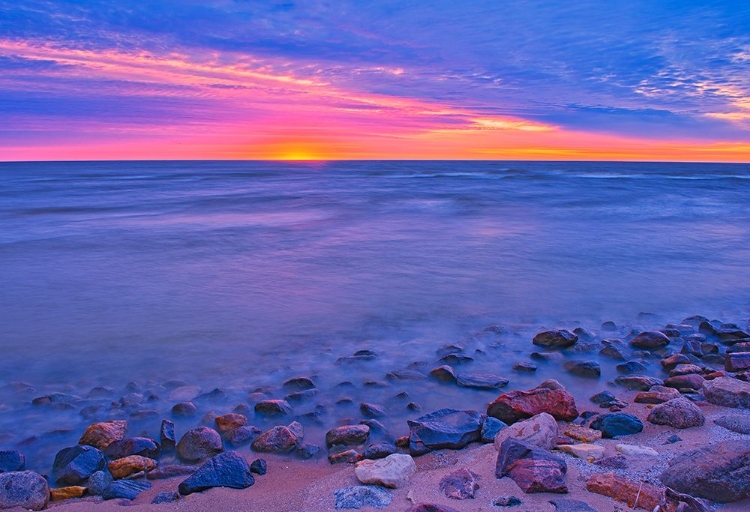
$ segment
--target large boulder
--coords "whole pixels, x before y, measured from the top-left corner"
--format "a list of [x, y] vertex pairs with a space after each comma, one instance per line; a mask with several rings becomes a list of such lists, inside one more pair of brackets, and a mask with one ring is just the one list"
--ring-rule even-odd
[[111, 442], [121, 440], [125, 437], [125, 433], [127, 429], [127, 421], [121, 420], [113, 420], [97, 423], [92, 425], [87, 428], [80, 439], [79, 444], [92, 446], [100, 450], [106, 449]]
[[487, 414], [508, 424], [537, 415], [544, 412], [549, 414], [557, 420], [570, 421], [579, 416], [573, 396], [563, 389], [550, 389], [546, 387], [538, 387], [527, 391], [512, 391], [501, 395], [488, 406]]
[[470, 443], [481, 440], [481, 431], [485, 416], [477, 411], [470, 410], [441, 409], [413, 420], [406, 420], [410, 429], [409, 442], [409, 447], [411, 455], [420, 455], [436, 449], [461, 449]]
[[106, 460], [102, 452], [92, 446], [84, 445], [76, 445], [76, 446], [63, 449], [57, 453], [53, 463], [53, 479], [56, 484], [61, 485], [77, 485], [83, 483], [94, 473], [104, 468], [106, 464]]
[[556, 420], [550, 415], [546, 413], [542, 413], [527, 419], [513, 424], [499, 431], [494, 440], [495, 447], [499, 450], [501, 445], [506, 439], [511, 438], [529, 443], [529, 444], [549, 450], [553, 449], [556, 445], [556, 440], [558, 433], [558, 426]]
[[750, 409], [750, 383], [741, 381], [730, 377], [719, 377], [719, 378], [703, 381], [702, 388], [706, 400], [714, 404], [726, 407]]
[[224, 450], [221, 438], [218, 432], [208, 427], [197, 427], [186, 432], [177, 444], [177, 454], [182, 460], [195, 463], [208, 459]]
[[414, 460], [410, 455], [402, 454], [392, 454], [383, 459], [373, 460], [363, 460], [355, 464], [355, 474], [358, 480], [364, 484], [372, 484], [392, 488], [404, 487], [417, 469]]
[[225, 487], [237, 489], [244, 489], [254, 484], [254, 478], [251, 473], [251, 469], [244, 457], [234, 451], [228, 451], [216, 455], [205, 463], [194, 473], [180, 484], [178, 490], [181, 495], [187, 495], [216, 487]]
[[13, 471], [0, 474], [0, 509], [8, 509], [16, 507], [22, 507], [23, 509], [36, 511], [44, 509], [49, 501], [50, 491], [46, 480], [40, 475], [31, 471], [23, 471], [17, 472]]
[[701, 426], [705, 423], [705, 418], [699, 407], [689, 400], [683, 397], [679, 397], [655, 406], [648, 415], [647, 420], [653, 424], [664, 425], [680, 429]]
[[574, 345], [578, 340], [578, 336], [567, 330], [563, 329], [558, 329], [541, 332], [537, 334], [533, 339], [532, 343], [537, 346], [548, 348], [568, 348]]
[[555, 493], [568, 493], [565, 481], [565, 474], [567, 470], [567, 465], [563, 459], [544, 449], [513, 439], [507, 439], [501, 445], [497, 460], [495, 473], [497, 478], [508, 476], [526, 493], [550, 492]]
[[750, 440], [730, 440], [712, 444], [684, 454], [672, 460], [669, 467], [661, 476], [662, 482], [667, 486], [680, 492], [722, 503], [727, 503], [750, 498]]
[[662, 333], [657, 331], [647, 331], [639, 334], [632, 339], [629, 343], [630, 346], [634, 348], [649, 350], [654, 350], [665, 347], [670, 343], [670, 339]]
[[604, 438], [614, 438], [622, 436], [635, 434], [643, 430], [643, 423], [634, 415], [626, 413], [608, 413], [596, 417], [590, 425], [590, 428], [601, 431]]

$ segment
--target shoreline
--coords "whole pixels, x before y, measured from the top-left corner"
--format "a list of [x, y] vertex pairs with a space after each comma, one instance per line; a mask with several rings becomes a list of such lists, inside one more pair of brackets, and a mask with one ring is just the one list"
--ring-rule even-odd
[[[555, 510], [549, 500], [569, 498], [585, 502], [595, 510], [630, 510], [624, 503], [587, 489], [594, 475], [609, 473], [636, 485], [639, 495], [644, 484], [663, 494], [663, 475], [679, 456], [704, 446], [737, 441], [750, 452], [750, 335], [741, 327], [692, 316], [687, 323], [666, 325], [659, 331], [632, 330], [620, 339], [608, 338], [617, 328], [603, 323], [600, 331], [554, 329], [537, 334], [527, 348], [533, 353], [526, 368], [518, 368], [519, 374], [528, 373], [542, 385], [519, 390], [506, 390], [507, 380], [493, 374], [464, 372], [462, 358], [470, 357], [457, 345], [446, 344], [434, 365], [412, 365], [391, 381], [421, 386], [437, 382], [441, 390], [482, 387], [492, 405], [471, 415], [476, 421], [467, 441], [450, 449], [419, 438], [422, 426], [409, 422], [410, 436], [397, 438], [378, 418], [391, 425], [395, 420], [378, 403], [362, 403], [354, 417], [337, 408], [335, 425], [356, 425], [367, 432], [364, 438], [316, 445], [304, 433], [318, 417], [293, 415], [290, 404], [263, 391], [248, 397], [254, 408], [223, 410], [204, 416], [198, 425], [213, 424], [188, 430], [212, 430], [220, 447], [191, 461], [195, 470], [217, 453], [233, 451], [248, 464], [259, 457], [267, 460], [268, 473], [255, 476], [255, 483], [244, 489], [215, 488], [176, 498], [172, 503], [150, 504], [159, 493], [174, 492], [187, 475], [159, 480], [146, 480], [146, 474], [134, 469], [126, 480], [152, 483], [152, 488], [136, 492], [132, 501], [86, 497], [50, 502], [49, 508], [87, 512], [127, 504], [138, 510], [164, 506], [174, 510], [249, 510], [278, 511], [335, 510], [334, 491], [359, 484], [353, 463], [364, 459], [373, 444], [388, 445], [370, 458], [378, 461], [390, 454], [412, 454], [417, 471], [397, 488], [386, 491], [392, 500], [385, 510], [405, 510], [414, 504], [431, 503], [463, 511], [507, 509], [493, 504], [498, 497], [515, 497], [532, 510]], [[525, 493], [519, 476], [496, 474], [497, 459], [515, 442], [530, 443], [566, 467], [561, 477], [566, 494]], [[129, 423], [99, 447], [104, 451], [113, 442], [146, 436], [161, 442], [164, 449], [144, 470], [187, 462], [178, 443], [178, 456], [169, 452], [168, 443], [178, 441], [172, 423], [172, 440], [153, 433], [139, 430], [138, 409], [131, 409]], [[461, 467], [478, 475], [478, 489], [473, 499], [452, 499], [440, 490], [440, 480]], [[602, 405], [570, 395], [558, 381], [543, 378], [529, 369], [549, 363], [559, 372], [577, 375]], [[518, 426], [531, 421], [537, 430], [547, 414], [555, 416], [548, 439], [538, 446], [518, 432]], [[313, 379], [302, 377], [283, 383], [288, 396], [316, 397], [318, 392]], [[605, 415], [640, 423], [640, 430], [608, 435], [606, 426], [595, 426]], [[34, 398], [41, 411], [78, 410], [77, 406], [54, 395]], [[188, 403], [191, 394], [201, 393], [186, 384], [174, 388], [169, 400]], [[713, 421], [730, 416], [738, 418], [748, 433], [730, 430]], [[579, 458], [561, 450], [580, 445], [597, 452], [595, 457]], [[750, 507], [750, 499], [744, 498], [722, 506], [719, 510], [738, 511]], [[445, 413], [448, 423], [460, 416], [459, 427], [465, 428], [462, 403], [454, 403], [455, 412]], [[484, 414], [507, 423], [487, 438], [485, 431], [491, 423]], [[130, 452], [106, 457], [111, 471], [113, 461], [146, 452], [130, 447]], [[601, 378], [603, 369], [616, 367], [619, 377], [613, 382]], [[557, 396], [571, 401], [575, 414], [567, 417]], [[429, 417], [433, 410], [411, 410], [411, 420]], [[350, 357], [365, 364], [372, 354], [362, 350]], [[750, 481], [738, 483], [744, 496], [750, 497]], [[618, 480], [616, 494], [627, 501], [627, 491]], [[582, 438], [568, 433], [573, 425], [587, 433]], [[90, 472], [73, 483], [94, 489], [87, 481]], [[57, 462], [49, 483], [60, 477], [60, 466]], [[9, 447], [0, 442], [0, 448], [23, 452], [23, 446]], [[592, 433], [604, 433], [604, 439], [584, 439]], [[104, 420], [105, 428], [126, 420]], [[328, 464], [325, 455], [345, 462]], [[655, 417], [654, 410], [664, 410], [661, 419]], [[313, 460], [295, 459], [291, 452]], [[439, 415], [433, 422], [439, 424], [445, 419]], [[729, 398], [739, 400], [733, 408]], [[602, 459], [613, 465], [596, 463]]]

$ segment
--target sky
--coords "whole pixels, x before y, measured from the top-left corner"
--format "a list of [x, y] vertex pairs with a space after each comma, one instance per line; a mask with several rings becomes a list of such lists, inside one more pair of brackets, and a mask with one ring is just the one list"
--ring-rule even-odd
[[144, 159], [484, 159], [702, 161], [750, 162], [750, 1], [648, 0], [543, 1], [533, 0], [157, 0], [0, 0], [0, 161]]

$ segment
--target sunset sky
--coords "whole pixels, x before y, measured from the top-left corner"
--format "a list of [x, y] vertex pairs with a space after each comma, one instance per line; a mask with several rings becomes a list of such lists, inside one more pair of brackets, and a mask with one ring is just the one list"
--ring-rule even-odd
[[197, 0], [0, 0], [0, 160], [207, 159], [478, 159], [750, 161], [750, 1], [634, 0], [620, 1], [422, 0], [313, 0], [307, 1]]

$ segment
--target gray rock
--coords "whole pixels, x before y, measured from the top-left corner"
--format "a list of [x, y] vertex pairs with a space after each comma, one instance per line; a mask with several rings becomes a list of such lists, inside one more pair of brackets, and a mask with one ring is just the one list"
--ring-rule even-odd
[[619, 373], [626, 374], [634, 374], [643, 373], [647, 371], [646, 365], [638, 361], [632, 360], [625, 363], [620, 364], [616, 365], [616, 369]]
[[740, 415], [729, 415], [727, 416], [723, 416], [715, 420], [714, 423], [731, 431], [742, 434], [750, 434], [750, 416]]
[[316, 388], [315, 384], [311, 378], [307, 377], [298, 377], [287, 380], [283, 385], [283, 389], [290, 391], [301, 391], [314, 389]]
[[599, 355], [601, 355], [609, 358], [615, 360], [623, 361], [627, 360], [628, 355], [623, 349], [615, 345], [610, 344], [606, 346], [599, 351]]
[[493, 499], [492, 505], [496, 507], [514, 507], [519, 506], [524, 502], [515, 496], [501, 496]]
[[288, 415], [292, 414], [293, 410], [290, 404], [284, 400], [263, 400], [255, 404], [254, 409], [257, 415], [269, 417], [275, 417]]
[[133, 437], [121, 440], [117, 440], [110, 443], [104, 451], [105, 456], [113, 460], [133, 455], [138, 455], [156, 459], [160, 451], [160, 447], [154, 440], [143, 437]]
[[500, 420], [496, 418], [492, 417], [486, 417], [482, 425], [481, 436], [481, 441], [484, 443], [492, 443], [497, 435], [499, 431], [507, 427], [508, 425]]
[[334, 491], [335, 503], [335, 509], [360, 509], [367, 506], [382, 509], [388, 507], [392, 500], [392, 494], [381, 487], [380, 486], [352, 486], [338, 489]]
[[443, 365], [438, 367], [437, 367], [430, 371], [429, 376], [434, 379], [440, 382], [456, 382], [456, 376], [454, 371], [452, 367], [448, 365]]
[[198, 462], [212, 457], [223, 450], [223, 446], [221, 438], [218, 432], [208, 427], [197, 427], [186, 432], [177, 444], [177, 453], [180, 458], [188, 462]]
[[610, 413], [597, 416], [591, 424], [590, 428], [601, 431], [604, 438], [614, 438], [622, 436], [635, 434], [643, 430], [643, 423], [634, 415], [626, 413]]
[[109, 487], [113, 482], [112, 476], [106, 471], [97, 471], [88, 478], [87, 486], [89, 494], [97, 496], [101, 496]]
[[377, 444], [372, 444], [367, 447], [362, 454], [363, 459], [381, 459], [386, 457], [392, 454], [396, 453], [396, 449], [394, 445], [389, 443], [375, 443]]
[[634, 348], [649, 350], [653, 350], [665, 347], [670, 343], [670, 339], [662, 333], [657, 331], [645, 331], [634, 337], [629, 343], [630, 346]]
[[661, 386], [665, 383], [661, 380], [653, 377], [634, 375], [619, 376], [615, 379], [615, 383], [630, 390], [647, 391], [652, 387], [657, 385]]
[[104, 468], [106, 464], [106, 460], [102, 452], [92, 446], [82, 445], [66, 448], [57, 453], [53, 465], [53, 478], [55, 483], [61, 485], [78, 485], [84, 482], [95, 472]]
[[460, 449], [472, 442], [479, 441], [481, 437], [481, 429], [485, 416], [477, 411], [463, 411], [452, 409], [442, 409], [413, 420], [407, 420], [410, 430], [409, 440], [410, 440], [409, 448], [412, 455], [420, 455], [433, 450], [446, 448], [455, 449]]
[[224, 435], [225, 439], [230, 445], [239, 446], [250, 443], [259, 437], [263, 432], [260, 428], [253, 426], [249, 426], [245, 425], [231, 430]]
[[238, 453], [233, 450], [216, 455], [200, 467], [196, 472], [181, 483], [178, 488], [179, 493], [183, 496], [215, 487], [225, 487], [237, 489], [244, 489], [254, 484], [254, 479], [247, 461]]
[[367, 440], [370, 434], [370, 427], [367, 425], [346, 425], [329, 430], [326, 434], [326, 444], [330, 447], [335, 445], [350, 446], [354, 446], [364, 444]]
[[136, 498], [144, 491], [149, 489], [153, 486], [150, 482], [146, 482], [133, 480], [117, 480], [110, 485], [101, 495], [103, 499], [107, 500], [116, 499], [125, 499], [132, 500]]
[[563, 365], [563, 367], [567, 372], [577, 376], [596, 378], [600, 377], [601, 373], [601, 369], [599, 363], [595, 361], [566, 361]]
[[514, 364], [512, 368], [517, 371], [524, 372], [537, 372], [538, 366], [532, 362], [520, 361]]
[[727, 354], [725, 361], [725, 369], [730, 372], [740, 372], [750, 370], [750, 352], [734, 352]]
[[365, 418], [382, 418], [388, 416], [383, 406], [377, 404], [362, 402], [360, 405], [360, 411]]
[[46, 480], [40, 475], [31, 471], [13, 471], [0, 474], [0, 509], [7, 509], [17, 507], [21, 507], [28, 510], [33, 510], [37, 511], [45, 508], [49, 500], [49, 487]]
[[9, 472], [22, 471], [25, 466], [25, 456], [20, 452], [13, 450], [0, 451], [0, 473]]
[[567, 348], [573, 346], [578, 340], [578, 336], [567, 330], [561, 329], [540, 332], [534, 337], [532, 343], [537, 346], [548, 348]]
[[479, 483], [480, 476], [466, 468], [461, 468], [449, 474], [442, 478], [439, 484], [439, 488], [447, 497], [460, 500], [467, 499], [474, 499], [475, 493], [479, 488]]
[[171, 410], [172, 414], [175, 418], [190, 418], [196, 416], [198, 412], [197, 408], [194, 403], [190, 402], [181, 402], [174, 405]]
[[679, 397], [660, 404], [653, 407], [647, 418], [649, 422], [659, 425], [665, 425], [680, 429], [701, 426], [706, 422], [703, 414], [699, 407], [689, 400], [683, 397]]
[[171, 503], [177, 501], [180, 497], [179, 493], [175, 492], [160, 492], [152, 499], [151, 504], [156, 504]]
[[255, 451], [267, 453], [286, 453], [294, 449], [301, 439], [290, 424], [289, 426], [275, 426], [263, 433], [253, 441], [251, 446]]
[[723, 503], [727, 503], [750, 498], [750, 440], [731, 440], [717, 443], [684, 454], [672, 460], [669, 468], [660, 476], [663, 484], [679, 492]]
[[485, 390], [490, 390], [502, 388], [509, 383], [508, 379], [493, 374], [477, 373], [463, 373], [458, 376], [456, 382], [458, 386], [463, 387]]
[[727, 377], [719, 377], [719, 378], [705, 381], [702, 386], [703, 393], [707, 401], [720, 406], [738, 408], [750, 409], [750, 383]]

